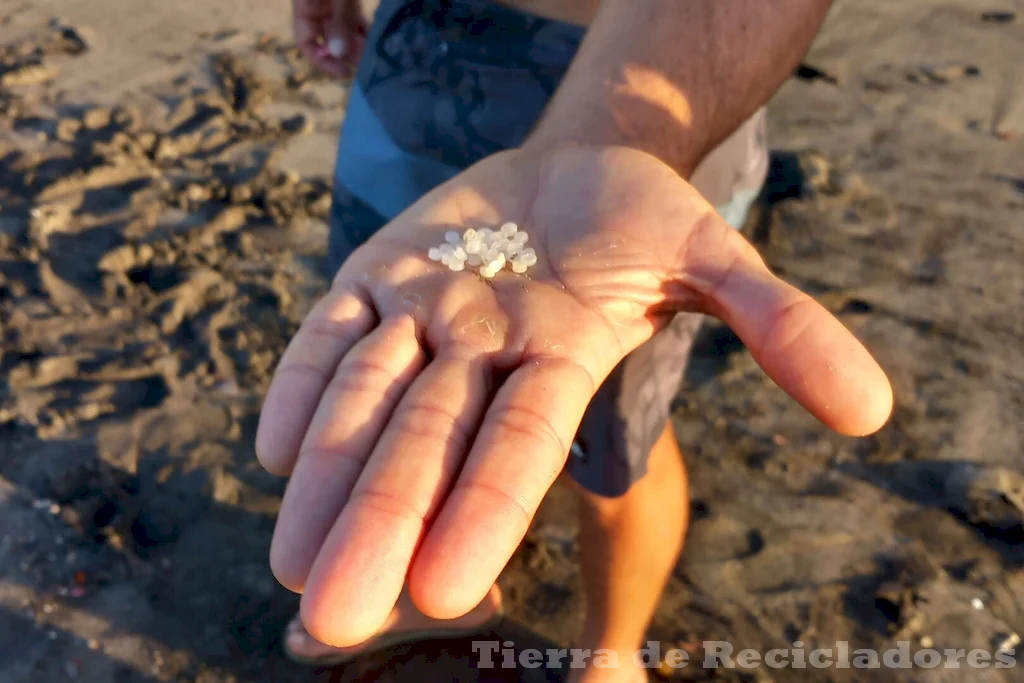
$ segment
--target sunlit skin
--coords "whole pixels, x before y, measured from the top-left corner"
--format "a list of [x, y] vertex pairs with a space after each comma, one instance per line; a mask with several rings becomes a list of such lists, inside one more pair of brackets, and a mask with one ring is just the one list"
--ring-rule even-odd
[[[290, 476], [271, 550], [271, 567], [283, 585], [303, 593], [301, 615], [310, 635], [333, 646], [355, 645], [378, 632], [407, 582], [413, 603], [427, 616], [453, 619], [481, 602], [521, 541], [540, 502], [562, 469], [582, 414], [601, 381], [626, 354], [646, 340], [676, 311], [702, 311], [727, 322], [767, 374], [824, 424], [844, 434], [861, 435], [879, 429], [890, 413], [893, 395], [884, 373], [856, 338], [819, 304], [770, 273], [754, 249], [678, 174], [651, 155], [622, 147], [580, 147], [557, 150], [507, 152], [492, 156], [421, 199], [347, 259], [328, 294], [308, 316], [280, 362], [262, 414], [257, 439], [258, 459], [272, 472]], [[470, 271], [454, 272], [426, 257], [448, 230], [498, 225], [513, 220], [527, 231], [540, 260], [525, 276], [504, 271], [488, 282]]]

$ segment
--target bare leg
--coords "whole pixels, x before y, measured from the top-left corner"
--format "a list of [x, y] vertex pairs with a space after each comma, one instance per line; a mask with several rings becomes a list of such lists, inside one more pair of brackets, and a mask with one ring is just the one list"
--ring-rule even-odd
[[617, 651], [620, 669], [573, 669], [569, 683], [630, 682], [646, 680], [643, 672], [632, 668], [633, 655], [643, 644], [646, 632], [681, 549], [688, 520], [689, 505], [687, 480], [682, 458], [671, 425], [667, 424], [649, 457], [647, 474], [618, 499], [601, 497], [574, 485], [580, 496], [581, 530], [581, 566], [586, 602], [586, 620], [579, 647], [592, 649], [605, 648]]

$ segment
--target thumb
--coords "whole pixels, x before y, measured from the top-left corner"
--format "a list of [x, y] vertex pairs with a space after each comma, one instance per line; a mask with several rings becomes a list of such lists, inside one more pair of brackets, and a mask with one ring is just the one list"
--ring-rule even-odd
[[868, 351], [844, 325], [810, 297], [772, 274], [754, 247], [718, 215], [712, 206], [671, 168], [649, 154], [620, 148], [606, 151], [597, 158], [581, 149], [563, 153], [567, 160], [559, 172], [580, 179], [590, 174], [591, 189], [578, 199], [589, 205], [588, 212], [610, 225], [641, 227], [645, 244], [656, 245], [653, 258], [659, 262], [658, 308], [671, 311], [698, 310], [719, 317], [738, 335], [759, 365], [780, 387], [826, 425], [842, 434], [863, 435], [881, 429], [892, 409], [893, 395], [887, 376]]
[[771, 273], [752, 245], [712, 210], [700, 220], [687, 239], [681, 284], [700, 297], [704, 310], [727, 323], [742, 340], [760, 366], [780, 387], [828, 426], [843, 434], [861, 435], [873, 432], [882, 426], [891, 412], [893, 399], [891, 387], [884, 372], [868, 351], [841, 322], [810, 297]]

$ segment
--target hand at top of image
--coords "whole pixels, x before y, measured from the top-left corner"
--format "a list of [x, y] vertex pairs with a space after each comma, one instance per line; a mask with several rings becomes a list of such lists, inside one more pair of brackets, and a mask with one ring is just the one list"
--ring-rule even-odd
[[358, 0], [293, 0], [294, 33], [297, 46], [312, 64], [325, 73], [338, 77], [345, 77], [352, 74], [364, 48], [368, 28]]

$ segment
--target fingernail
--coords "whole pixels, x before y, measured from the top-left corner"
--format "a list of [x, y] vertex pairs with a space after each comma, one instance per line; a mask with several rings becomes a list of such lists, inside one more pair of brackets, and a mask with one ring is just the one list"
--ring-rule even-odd
[[340, 37], [333, 37], [329, 39], [327, 47], [330, 55], [336, 58], [340, 58], [345, 52], [345, 40]]

